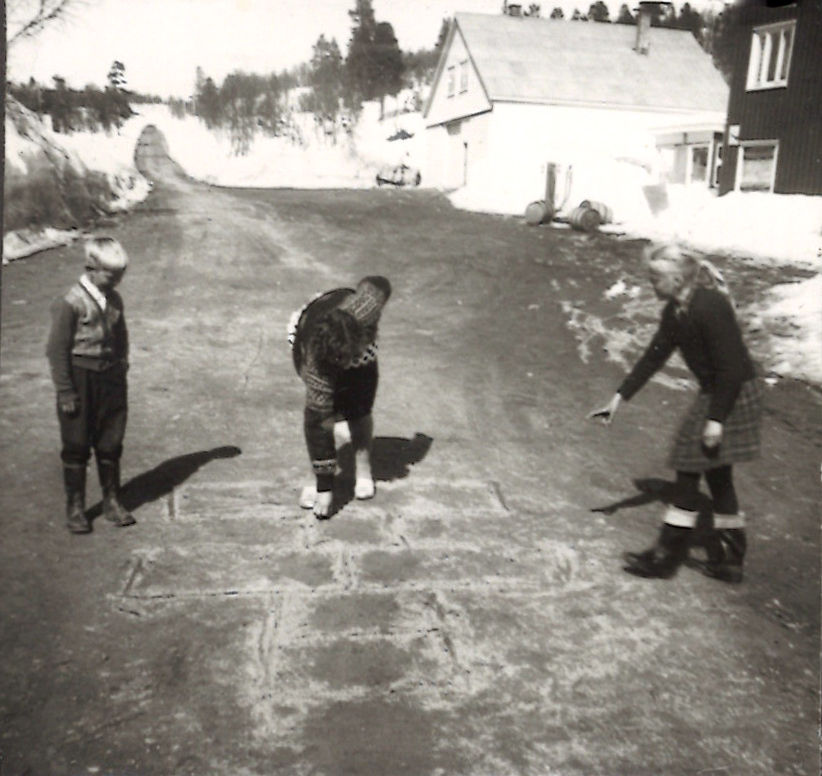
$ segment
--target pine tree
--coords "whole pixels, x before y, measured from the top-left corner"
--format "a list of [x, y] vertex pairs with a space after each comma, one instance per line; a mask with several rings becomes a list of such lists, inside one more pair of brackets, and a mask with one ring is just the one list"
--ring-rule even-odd
[[596, 0], [596, 2], [590, 5], [587, 16], [591, 20], [598, 22], [610, 22], [610, 16], [608, 6], [601, 0]]
[[357, 0], [355, 9], [348, 12], [354, 23], [345, 66], [347, 79], [352, 101], [356, 105], [365, 100], [382, 99], [387, 95], [395, 95], [402, 86], [403, 62], [402, 55], [391, 24], [386, 22], [378, 23], [374, 15], [371, 0]]
[[625, 24], [632, 25], [636, 24], [636, 20], [632, 14], [627, 4], [622, 3], [616, 21], [617, 24]]
[[327, 41], [321, 34], [313, 50], [309, 79], [314, 95], [314, 111], [319, 115], [335, 117], [338, 111], [340, 98], [342, 95], [344, 70], [342, 57], [336, 40]]

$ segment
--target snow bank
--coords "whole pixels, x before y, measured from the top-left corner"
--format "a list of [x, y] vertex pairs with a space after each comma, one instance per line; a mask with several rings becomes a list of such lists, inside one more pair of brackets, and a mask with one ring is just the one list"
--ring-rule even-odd
[[[191, 177], [216, 185], [234, 187], [286, 188], [370, 188], [376, 184], [376, 173], [382, 167], [403, 162], [413, 165], [420, 152], [422, 138], [420, 114], [405, 114], [384, 122], [379, 122], [379, 105], [367, 102], [362, 116], [351, 136], [339, 127], [335, 137], [326, 135], [309, 114], [293, 114], [290, 136], [270, 137], [259, 134], [252, 140], [246, 155], [238, 155], [233, 147], [229, 131], [212, 132], [196, 117], [175, 118], [162, 106], [148, 106], [136, 124], [142, 128], [151, 123], [165, 136], [170, 154]], [[389, 140], [402, 129], [413, 137], [404, 140]]]
[[26, 229], [8, 233], [3, 236], [3, 264], [7, 264], [13, 261], [21, 259], [49, 249], [70, 244], [80, 236], [77, 230], [62, 230], [49, 227], [36, 231]]
[[706, 252], [727, 253], [764, 263], [799, 265], [812, 269], [822, 269], [822, 197], [732, 192], [719, 198], [701, 187], [668, 186], [666, 192], [669, 205], [656, 216], [628, 220], [620, 226], [627, 232], [658, 240], [677, 239]]
[[138, 125], [134, 120], [128, 121], [120, 132], [101, 133], [79, 132], [68, 134], [54, 133], [47, 122], [39, 121], [36, 116], [15, 102], [7, 100], [5, 124], [5, 164], [23, 174], [28, 171], [30, 160], [44, 153], [56, 166], [69, 165], [78, 172], [93, 171], [104, 174], [116, 199], [109, 205], [115, 210], [123, 210], [144, 199], [150, 191], [150, 185], [135, 168], [133, 158], [139, 132], [134, 133]]
[[126, 122], [120, 131], [113, 130], [108, 133], [96, 133], [80, 132], [58, 136], [60, 144], [76, 158], [80, 159], [85, 169], [103, 173], [106, 177], [116, 198], [109, 206], [114, 210], [125, 210], [147, 198], [152, 186], [136, 169], [134, 162], [134, 155], [137, 143], [139, 122], [133, 119]]
[[776, 286], [770, 293], [770, 303], [763, 307], [763, 319], [784, 324], [770, 340], [776, 362], [772, 370], [778, 374], [792, 376], [822, 385], [822, 308], [819, 303], [822, 298], [822, 273], [804, 281]]

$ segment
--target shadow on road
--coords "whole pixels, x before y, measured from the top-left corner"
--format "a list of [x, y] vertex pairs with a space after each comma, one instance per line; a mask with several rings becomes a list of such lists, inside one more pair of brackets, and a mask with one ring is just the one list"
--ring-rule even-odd
[[389, 481], [405, 478], [409, 473], [409, 467], [422, 461], [427, 454], [433, 442], [433, 438], [417, 432], [411, 440], [394, 437], [376, 437], [373, 442], [372, 453], [372, 472], [375, 480]]
[[[410, 471], [409, 467], [422, 461], [427, 454], [433, 442], [433, 438], [418, 432], [410, 439], [395, 437], [374, 437], [371, 456], [373, 477], [375, 481], [391, 481], [407, 477]], [[354, 455], [350, 444], [345, 444], [338, 452], [338, 461], [340, 469], [340, 475], [337, 479], [334, 498], [335, 514], [354, 498]]]
[[[235, 446], [222, 446], [205, 451], [201, 451], [180, 456], [167, 460], [156, 467], [135, 477], [123, 485], [120, 501], [127, 510], [132, 511], [163, 496], [167, 495], [184, 482], [202, 467], [213, 460], [237, 457], [242, 453], [241, 449]], [[102, 514], [102, 502], [97, 502], [87, 513], [91, 520]]]
[[[621, 510], [655, 503], [670, 504], [675, 497], [677, 491], [675, 482], [657, 478], [633, 479], [637, 493], [611, 504], [593, 508], [589, 511], [608, 515], [612, 515]], [[705, 494], [701, 492], [699, 500], [698, 516], [696, 528], [693, 535], [692, 542], [692, 547], [700, 547], [704, 545], [711, 527], [712, 509], [712, 500]]]
[[[676, 482], [655, 478], [648, 478], [644, 479], [636, 479], [632, 482], [639, 493], [608, 505], [592, 508], [591, 512], [611, 515], [622, 509], [641, 506], [657, 502], [664, 504], [670, 504], [676, 493]], [[711, 501], [706, 495], [701, 494], [699, 509], [700, 515], [704, 512], [710, 513], [711, 508]]]

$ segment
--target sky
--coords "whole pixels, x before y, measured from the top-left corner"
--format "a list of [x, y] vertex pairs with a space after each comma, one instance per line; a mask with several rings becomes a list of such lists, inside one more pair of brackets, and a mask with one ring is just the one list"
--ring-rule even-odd
[[[38, 82], [50, 84], [55, 73], [67, 79], [69, 85], [78, 89], [90, 83], [104, 87], [110, 66], [116, 59], [124, 64], [129, 88], [140, 92], [168, 96], [188, 97], [192, 90], [198, 65], [219, 84], [228, 73], [238, 69], [263, 75], [281, 71], [311, 59], [312, 48], [321, 34], [335, 39], [345, 55], [352, 24], [347, 12], [355, 7], [354, 0], [74, 0], [67, 17], [32, 40], [15, 44], [9, 51], [7, 79], [22, 82], [33, 76]], [[391, 22], [402, 51], [434, 48], [443, 18], [453, 16], [455, 10], [498, 14], [503, 0], [372, 0], [376, 20]], [[9, 34], [14, 29], [9, 18]]]
[[[313, 46], [322, 33], [328, 40], [335, 38], [345, 56], [352, 24], [347, 12], [355, 7], [355, 0], [72, 0], [66, 16], [32, 39], [15, 43], [7, 53], [7, 79], [16, 83], [31, 78], [50, 86], [54, 75], [62, 76], [73, 89], [88, 85], [105, 86], [107, 74], [114, 60], [124, 63], [128, 87], [139, 93], [187, 98], [192, 91], [198, 66], [219, 84], [233, 70], [267, 75], [310, 60]], [[501, 13], [502, 0], [371, 0], [377, 22], [390, 22], [403, 52], [434, 48], [444, 18], [453, 16], [455, 12]], [[557, 5], [571, 11], [576, 7], [586, 11], [591, 0], [550, 0], [541, 3], [544, 17]], [[16, 30], [12, 7], [33, 0], [7, 2], [9, 36]], [[721, 0], [692, 0], [691, 5], [699, 7]], [[615, 17], [621, 1], [607, 2]]]

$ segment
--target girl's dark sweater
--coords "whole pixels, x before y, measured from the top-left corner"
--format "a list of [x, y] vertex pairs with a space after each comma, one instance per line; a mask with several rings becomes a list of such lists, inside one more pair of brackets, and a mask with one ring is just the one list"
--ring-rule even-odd
[[696, 378], [702, 391], [711, 395], [708, 418], [723, 423], [733, 407], [744, 382], [755, 377], [755, 367], [746, 347], [730, 301], [726, 295], [714, 289], [697, 287], [684, 309], [673, 300], [669, 301], [663, 311], [659, 327], [646, 351], [623, 382], [617, 392], [628, 401], [666, 362], [677, 347]]

